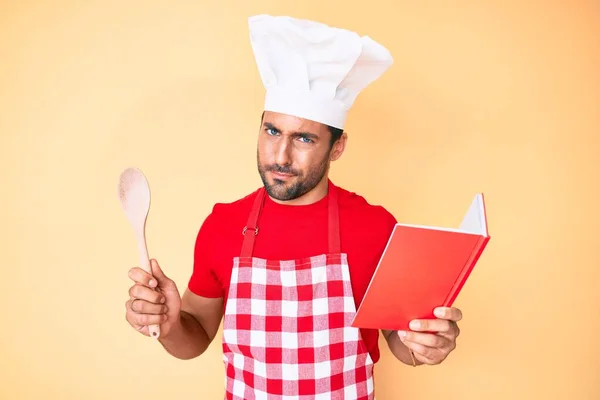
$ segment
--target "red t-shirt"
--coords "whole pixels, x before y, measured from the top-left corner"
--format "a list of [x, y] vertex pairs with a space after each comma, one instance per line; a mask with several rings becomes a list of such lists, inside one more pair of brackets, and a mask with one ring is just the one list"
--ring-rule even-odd
[[[232, 203], [217, 203], [200, 228], [195, 245], [193, 272], [187, 286], [193, 293], [205, 297], [224, 297], [226, 303], [234, 257], [240, 256], [243, 239], [242, 230], [246, 223], [258, 190]], [[265, 201], [260, 217], [260, 231], [255, 241], [253, 256], [266, 259], [286, 260], [303, 258], [328, 253], [328, 210], [327, 196], [316, 203], [300, 206], [282, 205], [271, 200], [269, 196], [265, 196]], [[337, 186], [339, 209], [341, 244], [341, 251], [347, 254], [352, 288], [356, 306], [360, 304], [396, 221], [393, 215], [382, 207], [369, 204], [363, 197]], [[378, 331], [374, 329], [362, 329], [361, 334], [374, 362], [379, 361]]]

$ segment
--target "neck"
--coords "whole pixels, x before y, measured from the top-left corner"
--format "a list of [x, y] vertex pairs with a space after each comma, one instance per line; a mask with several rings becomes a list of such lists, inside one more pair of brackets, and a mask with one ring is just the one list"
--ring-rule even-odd
[[322, 179], [313, 189], [301, 196], [292, 200], [284, 201], [279, 200], [274, 198], [270, 196], [271, 200], [279, 204], [289, 205], [296, 206], [307, 205], [315, 203], [322, 199], [327, 195], [328, 191], [328, 187], [329, 183], [327, 173]]

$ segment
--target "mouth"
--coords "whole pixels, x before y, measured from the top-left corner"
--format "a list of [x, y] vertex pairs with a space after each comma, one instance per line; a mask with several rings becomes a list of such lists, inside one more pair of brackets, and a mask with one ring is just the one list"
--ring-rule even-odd
[[294, 176], [294, 174], [289, 174], [272, 171], [271, 172], [273, 178], [281, 180], [285, 180], [290, 178]]

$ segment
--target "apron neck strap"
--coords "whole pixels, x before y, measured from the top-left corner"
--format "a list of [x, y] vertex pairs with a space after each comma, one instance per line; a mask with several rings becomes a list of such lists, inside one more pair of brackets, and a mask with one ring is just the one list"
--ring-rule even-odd
[[[264, 205], [266, 195], [266, 191], [263, 186], [258, 192], [255, 198], [252, 209], [248, 218], [247, 225], [243, 228], [242, 233], [244, 237], [241, 254], [241, 257], [246, 258], [252, 257], [254, 245], [256, 237], [259, 233], [258, 219], [261, 211]], [[330, 180], [328, 186], [328, 248], [330, 254], [337, 254], [341, 252], [341, 247], [339, 223], [339, 211], [337, 193], [336, 189]]]
[[329, 254], [337, 254], [341, 252], [340, 234], [339, 219], [339, 209], [338, 202], [337, 191], [333, 184], [329, 181], [328, 194], [329, 197], [328, 202], [328, 213], [329, 217], [328, 222], [329, 250]]

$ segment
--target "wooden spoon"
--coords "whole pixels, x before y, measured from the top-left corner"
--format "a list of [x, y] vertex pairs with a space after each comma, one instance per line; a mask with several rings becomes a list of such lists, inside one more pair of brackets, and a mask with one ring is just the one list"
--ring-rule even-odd
[[[152, 275], [145, 235], [145, 227], [150, 205], [150, 190], [145, 176], [138, 168], [127, 168], [121, 173], [118, 188], [118, 194], [121, 205], [135, 233], [137, 244], [140, 267]], [[150, 337], [157, 338], [160, 336], [160, 329], [159, 325], [150, 325], [149, 328]]]

